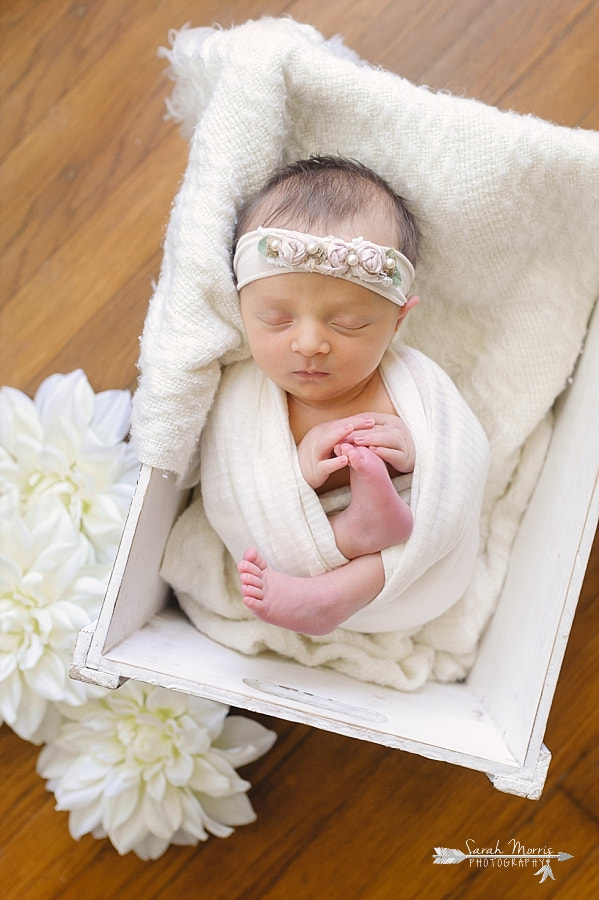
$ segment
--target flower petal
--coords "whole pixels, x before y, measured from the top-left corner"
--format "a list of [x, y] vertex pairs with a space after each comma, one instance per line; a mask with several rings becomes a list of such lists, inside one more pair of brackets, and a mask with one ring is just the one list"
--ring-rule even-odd
[[25, 680], [31, 691], [40, 697], [52, 701], [64, 699], [65, 690], [65, 682], [67, 675], [65, 660], [48, 647], [34, 669], [28, 669], [23, 672]]
[[34, 402], [39, 414], [40, 420], [46, 429], [60, 417], [69, 419], [82, 428], [92, 420], [94, 405], [94, 393], [84, 373], [80, 368], [67, 374], [53, 374], [43, 381], [35, 395]]
[[137, 790], [140, 779], [140, 771], [136, 768], [122, 764], [107, 771], [107, 779], [105, 785], [105, 795], [110, 798], [115, 797], [123, 791], [127, 791], [133, 788]]
[[140, 799], [139, 788], [135, 785], [112, 797], [105, 797], [102, 820], [104, 828], [108, 831], [112, 829], [120, 827], [133, 813]]
[[277, 737], [276, 733], [266, 728], [254, 720], [241, 716], [230, 715], [225, 721], [221, 733], [213, 743], [214, 747], [219, 749], [231, 764], [237, 767], [254, 761], [270, 750]]
[[131, 396], [129, 391], [123, 390], [109, 390], [96, 394], [94, 412], [90, 427], [94, 434], [102, 444], [107, 445], [115, 444], [123, 440], [128, 434], [131, 409]]
[[216, 798], [206, 796], [202, 796], [201, 800], [205, 813], [212, 819], [229, 826], [237, 826], [249, 824], [256, 820], [256, 815], [246, 793], [236, 793], [228, 796]]
[[167, 763], [166, 768], [166, 774], [170, 783], [174, 785], [183, 785], [188, 783], [194, 771], [194, 760], [189, 754], [182, 754]]
[[74, 840], [78, 840], [84, 835], [92, 831], [97, 827], [101, 820], [101, 805], [99, 801], [82, 807], [73, 809], [70, 813], [68, 823], [69, 827], [69, 831]]
[[7, 723], [18, 736], [26, 740], [34, 741], [34, 736], [41, 726], [48, 707], [47, 700], [30, 691], [26, 685], [22, 683], [23, 690], [21, 701], [13, 719], [9, 718], [5, 711], [2, 707], [1, 711]]
[[54, 787], [54, 791], [57, 802], [56, 809], [60, 811], [70, 811], [85, 807], [91, 803], [99, 802], [102, 796], [102, 791], [101, 784], [92, 784], [80, 788], [68, 786], [63, 778], [61, 782]]
[[181, 799], [183, 815], [183, 819], [182, 828], [188, 833], [203, 841], [208, 839], [208, 834], [204, 826], [204, 815], [202, 806], [195, 794], [187, 790], [181, 791]]
[[155, 773], [153, 777], [147, 780], [145, 787], [148, 794], [151, 798], [157, 802], [161, 802], [167, 787], [167, 781], [165, 773], [161, 769]]
[[23, 685], [22, 678], [20, 673], [15, 673], [0, 685], [0, 713], [5, 721], [11, 726], [16, 720], [21, 701], [23, 690]]
[[149, 830], [158, 837], [170, 839], [183, 823], [183, 811], [179, 792], [174, 788], [167, 789], [160, 803], [148, 795], [144, 796], [142, 806], [145, 820]]
[[170, 842], [168, 839], [161, 839], [152, 834], [148, 834], [145, 839], [131, 848], [140, 859], [144, 861], [154, 860], [162, 856], [168, 847]]
[[107, 829], [107, 833], [111, 841], [121, 855], [136, 849], [136, 845], [140, 847], [149, 834], [149, 832], [142, 809], [142, 804], [138, 803], [129, 818], [118, 827]]

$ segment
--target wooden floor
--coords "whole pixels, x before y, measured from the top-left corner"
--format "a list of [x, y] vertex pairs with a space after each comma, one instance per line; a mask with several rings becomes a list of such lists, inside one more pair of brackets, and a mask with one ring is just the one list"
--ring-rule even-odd
[[[329, 35], [339, 32], [361, 56], [415, 81], [572, 126], [599, 127], [599, 4], [590, 0], [366, 0], [203, 0], [4, 0], [0, 6], [2, 93], [0, 152], [2, 207], [2, 266], [0, 382], [32, 393], [47, 374], [83, 366], [95, 389], [134, 386], [138, 341], [153, 280], [159, 271], [161, 237], [188, 153], [175, 127], [162, 119], [164, 98], [171, 90], [155, 52], [173, 27], [219, 23], [226, 27], [265, 14], [289, 14]], [[553, 758], [543, 799], [535, 803], [496, 792], [482, 774], [280, 721], [267, 721], [280, 735], [272, 751], [243, 772], [253, 785], [251, 798], [259, 819], [227, 840], [213, 839], [195, 849], [172, 848], [157, 862], [145, 864], [132, 855], [121, 858], [107, 841], [70, 840], [66, 814], [53, 811], [53, 798], [34, 771], [38, 748], [20, 740], [5, 726], [0, 732], [1, 775], [0, 806], [0, 889], [5, 899], [86, 898], [248, 900], [388, 900], [399, 898], [578, 897], [599, 896], [599, 791], [597, 742], [599, 698], [599, 645], [598, 640], [599, 544], [596, 540], [546, 734]], [[531, 870], [494, 870], [432, 865], [433, 846], [464, 848], [468, 838], [483, 846], [511, 840], [573, 853], [573, 859], [554, 865], [555, 880], [539, 885]]]

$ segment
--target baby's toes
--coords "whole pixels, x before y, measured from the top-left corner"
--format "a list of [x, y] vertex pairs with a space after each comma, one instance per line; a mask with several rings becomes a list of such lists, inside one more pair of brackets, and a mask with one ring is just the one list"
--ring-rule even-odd
[[261, 588], [263, 585], [263, 580], [261, 570], [254, 566], [251, 568], [241, 568], [241, 563], [239, 568], [240, 574], [240, 579], [242, 584], [255, 586]]

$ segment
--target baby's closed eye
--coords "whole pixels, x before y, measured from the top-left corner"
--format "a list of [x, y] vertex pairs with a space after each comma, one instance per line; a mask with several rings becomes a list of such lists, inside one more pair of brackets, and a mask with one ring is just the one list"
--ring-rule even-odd
[[366, 328], [369, 323], [367, 320], [353, 318], [337, 317], [330, 323], [335, 327], [349, 331], [357, 331]]
[[260, 315], [259, 318], [262, 323], [266, 325], [275, 327], [281, 325], [287, 325], [293, 322], [292, 316], [284, 313], [277, 313], [273, 312]]

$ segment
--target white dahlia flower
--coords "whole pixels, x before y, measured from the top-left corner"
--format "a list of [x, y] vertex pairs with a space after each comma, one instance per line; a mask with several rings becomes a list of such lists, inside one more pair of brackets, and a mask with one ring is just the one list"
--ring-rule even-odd
[[133, 448], [124, 439], [129, 429], [130, 397], [129, 391], [115, 390], [95, 394], [81, 369], [66, 375], [54, 374], [42, 383], [33, 400], [20, 391], [10, 387], [0, 388], [0, 514], [15, 507], [24, 514], [42, 498], [53, 497], [60, 499], [79, 532], [82, 543], [87, 551], [86, 562], [112, 563], [137, 476], [138, 467]]
[[132, 851], [142, 859], [157, 859], [171, 843], [189, 845], [208, 839], [208, 832], [222, 838], [231, 835], [233, 827], [255, 821], [255, 814], [246, 794], [251, 784], [240, 778], [235, 769], [260, 757], [269, 750], [276, 736], [258, 723], [241, 716], [227, 716], [228, 708], [220, 703], [130, 681], [121, 688], [79, 708], [70, 708], [56, 738], [39, 753], [38, 772], [47, 780], [47, 789], [55, 793], [58, 810], [69, 810], [69, 831], [75, 840], [89, 832], [96, 838], [108, 837], [120, 855]]
[[39, 743], [54, 735], [61, 718], [55, 703], [80, 704], [101, 691], [70, 679], [68, 673], [77, 633], [98, 613], [108, 577], [108, 566], [84, 566], [87, 552], [74, 525], [63, 504], [49, 495], [20, 516], [15, 509], [0, 516], [0, 717], [22, 738]]

